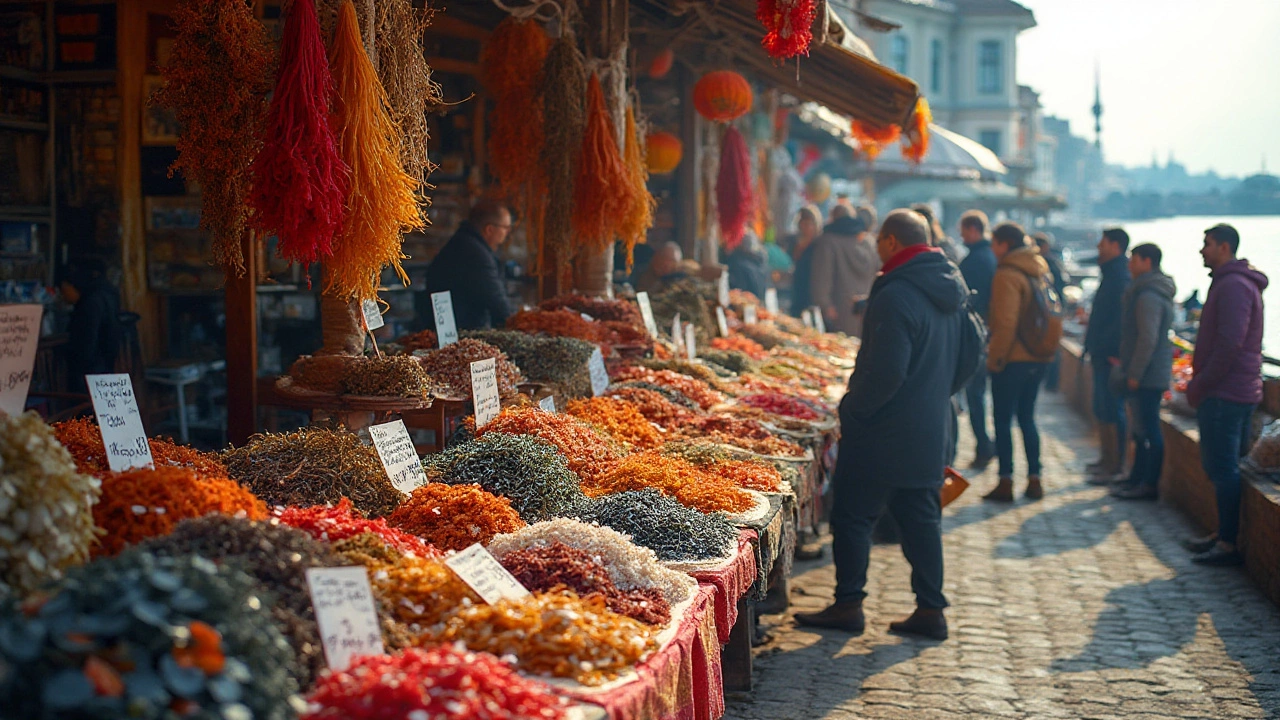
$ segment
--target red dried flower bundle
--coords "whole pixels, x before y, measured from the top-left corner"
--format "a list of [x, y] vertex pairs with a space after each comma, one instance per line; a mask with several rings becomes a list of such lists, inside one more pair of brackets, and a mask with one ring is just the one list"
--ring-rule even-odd
[[541, 205], [546, 189], [540, 158], [544, 142], [542, 115], [542, 98], [539, 91], [543, 67], [551, 45], [550, 39], [537, 21], [508, 18], [499, 24], [487, 41], [481, 55], [481, 73], [483, 83], [495, 101], [495, 111], [491, 117], [488, 156], [494, 174], [506, 196], [512, 199], [518, 214], [527, 215]]
[[753, 205], [750, 159], [746, 142], [739, 131], [730, 124], [724, 135], [716, 187], [717, 208], [720, 231], [726, 248], [731, 251], [740, 243], [745, 233], [747, 220], [751, 213]]
[[757, 18], [768, 30], [761, 43], [768, 54], [775, 59], [786, 59], [802, 54], [807, 56], [812, 39], [811, 28], [817, 13], [815, 0], [758, 0], [757, 9]]

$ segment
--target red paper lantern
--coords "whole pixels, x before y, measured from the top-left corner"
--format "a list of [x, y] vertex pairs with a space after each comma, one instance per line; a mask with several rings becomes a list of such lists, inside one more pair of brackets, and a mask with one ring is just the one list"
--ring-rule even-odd
[[729, 122], [742, 116], [751, 110], [753, 99], [752, 87], [743, 76], [731, 71], [713, 71], [702, 76], [694, 86], [694, 105], [698, 113], [706, 119], [718, 122]]
[[647, 72], [650, 78], [659, 79], [663, 77], [672, 69], [674, 62], [674, 53], [672, 49], [666, 48], [659, 52], [654, 58], [650, 64]]
[[671, 132], [659, 131], [648, 135], [646, 141], [646, 160], [648, 169], [651, 174], [664, 174], [672, 172], [679, 164], [682, 158], [683, 149], [681, 140]]

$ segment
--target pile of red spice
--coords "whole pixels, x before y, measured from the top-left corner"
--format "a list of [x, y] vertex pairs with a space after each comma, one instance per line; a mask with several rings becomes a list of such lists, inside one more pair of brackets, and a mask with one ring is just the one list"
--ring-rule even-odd
[[622, 387], [609, 390], [606, 396], [619, 399], [631, 404], [645, 419], [667, 430], [674, 429], [697, 418], [693, 412], [665, 398], [657, 391], [645, 388]]
[[617, 441], [638, 449], [650, 449], [659, 447], [663, 442], [661, 434], [632, 403], [613, 397], [595, 397], [593, 398], [571, 401], [566, 408], [567, 413], [593, 425]]
[[610, 378], [615, 382], [637, 381], [650, 383], [675, 390], [696, 403], [704, 410], [725, 401], [725, 396], [712, 388], [705, 382], [672, 370], [658, 370], [634, 366], [622, 368]]
[[582, 597], [598, 594], [604, 597], [608, 608], [612, 611], [650, 625], [666, 625], [671, 619], [671, 606], [658, 588], [638, 588], [628, 591], [621, 591], [611, 579], [607, 569], [587, 552], [558, 541], [547, 545], [537, 545], [510, 552], [501, 559], [501, 563], [522, 585], [534, 592], [546, 592], [561, 586], [569, 588]]
[[795, 398], [779, 393], [762, 393], [739, 398], [740, 403], [763, 410], [770, 413], [807, 420], [817, 420], [822, 416], [803, 402]]
[[571, 416], [529, 408], [512, 408], [501, 411], [500, 415], [481, 429], [480, 436], [494, 431], [514, 435], [532, 435], [552, 444], [566, 457], [570, 469], [584, 481], [594, 479], [620, 458], [619, 452], [587, 424]]
[[330, 542], [338, 542], [370, 532], [398, 551], [424, 557], [437, 557], [440, 553], [417, 536], [388, 525], [386, 520], [382, 518], [371, 520], [363, 518], [347, 498], [342, 498], [336, 506], [288, 507], [276, 508], [272, 515], [280, 522], [303, 531], [320, 540]]

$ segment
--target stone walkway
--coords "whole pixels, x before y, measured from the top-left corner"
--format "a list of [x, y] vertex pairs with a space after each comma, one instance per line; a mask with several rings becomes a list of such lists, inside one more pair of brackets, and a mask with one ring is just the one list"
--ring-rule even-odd
[[[1173, 509], [1148, 503], [1122, 503], [1083, 483], [1081, 468], [1095, 453], [1086, 426], [1052, 393], [1040, 401], [1047, 495], [1043, 501], [993, 507], [979, 498], [994, 481], [994, 465], [944, 515], [951, 640], [941, 643], [901, 638], [886, 632], [887, 622], [909, 614], [914, 605], [908, 582], [909, 569], [896, 545], [877, 546], [873, 552], [864, 636], [798, 628], [789, 613], [821, 609], [831, 600], [835, 577], [827, 545], [824, 560], [796, 564], [790, 612], [761, 619], [772, 639], [756, 649], [756, 691], [730, 695], [727, 717], [733, 720], [816, 720], [820, 718], [908, 718], [915, 720], [966, 718], [1280, 718], [1280, 614], [1238, 570], [1195, 567], [1176, 541], [1193, 530]], [[971, 444], [960, 451], [964, 462], [972, 456]], [[966, 426], [961, 440], [972, 441]]]

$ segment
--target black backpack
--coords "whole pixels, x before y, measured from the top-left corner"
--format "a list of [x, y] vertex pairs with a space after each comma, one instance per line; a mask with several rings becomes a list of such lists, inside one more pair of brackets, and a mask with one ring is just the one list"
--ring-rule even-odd
[[952, 396], [963, 390], [985, 365], [987, 358], [988, 334], [987, 326], [981, 315], [972, 307], [973, 292], [957, 312], [961, 324], [956, 370], [952, 385]]

